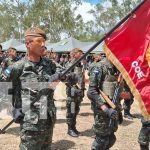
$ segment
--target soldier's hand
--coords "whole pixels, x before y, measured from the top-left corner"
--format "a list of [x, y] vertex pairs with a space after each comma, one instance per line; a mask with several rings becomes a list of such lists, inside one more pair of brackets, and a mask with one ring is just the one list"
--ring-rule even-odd
[[79, 96], [84, 97], [84, 90], [80, 89], [76, 89], [76, 92]]
[[77, 80], [77, 75], [74, 73], [72, 72], [68, 74], [67, 77], [67, 81], [70, 82], [76, 80]]
[[59, 72], [61, 73], [58, 73], [58, 76], [60, 77], [58, 77], [60, 81], [64, 82], [67, 78], [67, 76], [65, 75], [62, 76], [63, 73]]
[[13, 114], [13, 118], [15, 122], [15, 123], [19, 123], [23, 120], [24, 114], [22, 113], [22, 109], [20, 108], [13, 108], [12, 112]]
[[111, 108], [107, 108], [103, 111], [112, 119], [117, 119], [118, 115], [117, 111]]

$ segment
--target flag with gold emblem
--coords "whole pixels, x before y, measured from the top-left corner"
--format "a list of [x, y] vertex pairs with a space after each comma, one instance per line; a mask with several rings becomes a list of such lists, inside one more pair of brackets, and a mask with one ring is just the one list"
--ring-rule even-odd
[[135, 11], [125, 22], [108, 36], [105, 40], [105, 52], [108, 58], [109, 58], [122, 74], [124, 79], [125, 79], [131, 90], [135, 98], [139, 101], [141, 110], [143, 115], [149, 119], [150, 119], [150, 0], [145, 0], [145, 1], [140, 8]]

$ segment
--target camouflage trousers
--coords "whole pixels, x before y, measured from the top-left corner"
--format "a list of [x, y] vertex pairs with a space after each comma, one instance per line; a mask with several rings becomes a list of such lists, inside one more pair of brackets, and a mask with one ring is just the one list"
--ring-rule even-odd
[[[51, 150], [51, 145], [52, 141], [53, 131], [54, 124], [52, 122], [44, 125], [47, 126], [45, 130], [43, 131], [37, 131], [27, 130], [21, 127], [21, 136], [20, 134], [21, 141], [20, 146], [20, 150]], [[44, 122], [47, 123], [47, 121]]]
[[150, 127], [142, 127], [140, 131], [138, 139], [138, 143], [142, 145], [149, 145], [150, 139]]
[[131, 105], [133, 104], [134, 100], [132, 99], [128, 99], [130, 100], [124, 100], [123, 107], [124, 109], [124, 113], [125, 115], [129, 114], [131, 109]]
[[67, 109], [66, 117], [67, 121], [67, 124], [71, 126], [75, 126], [76, 124], [76, 118], [80, 110], [80, 107], [82, 99], [81, 97], [67, 97], [66, 105]]
[[116, 141], [116, 137], [114, 133], [115, 132], [117, 131], [118, 125], [117, 120], [112, 121], [111, 126], [110, 123], [110, 118], [102, 111], [101, 111], [99, 107], [95, 105], [96, 104], [92, 102], [92, 109], [94, 113], [94, 120], [95, 122], [93, 126], [93, 129], [96, 136], [95, 135], [95, 139], [92, 144], [92, 148], [90, 149], [95, 150], [107, 150], [111, 147], [113, 146]]
[[104, 136], [110, 135], [115, 132], [117, 131], [118, 127], [118, 125], [117, 120], [114, 120], [112, 125], [110, 127], [110, 118], [93, 103], [92, 104], [92, 109], [94, 113], [94, 118], [95, 124], [93, 126], [94, 133], [97, 135]]

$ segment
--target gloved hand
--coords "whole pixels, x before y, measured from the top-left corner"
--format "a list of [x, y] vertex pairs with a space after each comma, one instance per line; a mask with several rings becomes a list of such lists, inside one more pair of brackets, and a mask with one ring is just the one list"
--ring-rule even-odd
[[72, 72], [67, 75], [67, 80], [66, 78], [67, 82], [71, 82], [77, 80], [78, 79], [76, 74]]
[[111, 108], [107, 108], [103, 110], [111, 119], [117, 119], [118, 115], [117, 111]]
[[84, 97], [84, 90], [80, 89], [76, 89], [76, 92], [79, 96]]
[[61, 72], [57, 73], [56, 73], [50, 76], [49, 78], [49, 82], [53, 82], [57, 80], [61, 80], [62, 81], [66, 79], [66, 78], [65, 74], [63, 77]]
[[22, 109], [20, 108], [13, 108], [12, 112], [14, 121], [16, 122], [14, 123], [19, 123], [23, 120], [24, 114], [22, 113]]
[[62, 77], [63, 72], [59, 72], [61, 73], [58, 73], [59, 80], [63, 81], [61, 82], [66, 81], [67, 77], [68, 76], [64, 75]]

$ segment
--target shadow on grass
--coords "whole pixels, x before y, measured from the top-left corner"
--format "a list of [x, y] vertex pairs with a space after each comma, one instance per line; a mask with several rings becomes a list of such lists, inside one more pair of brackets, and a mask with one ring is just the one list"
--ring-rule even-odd
[[131, 114], [136, 118], [141, 119], [142, 117], [143, 116], [139, 113], [133, 113], [135, 114]]
[[94, 133], [92, 127], [91, 129], [87, 129], [87, 130], [81, 132], [81, 136], [85, 136], [90, 137], [94, 136]]
[[90, 106], [92, 104], [88, 103], [85, 103], [81, 102], [81, 106]]
[[65, 140], [62, 140], [58, 141], [54, 143], [52, 143], [52, 150], [67, 150], [73, 147], [75, 144], [73, 141]]
[[56, 123], [58, 124], [61, 123], [65, 123], [66, 121], [66, 119], [57, 119]]
[[127, 126], [133, 123], [133, 120], [128, 120], [124, 119], [122, 124], [120, 125], [125, 126]]
[[93, 116], [93, 113], [81, 113], [78, 115], [83, 116]]
[[11, 134], [16, 136], [20, 136], [20, 127], [11, 127], [7, 129], [5, 134]]

